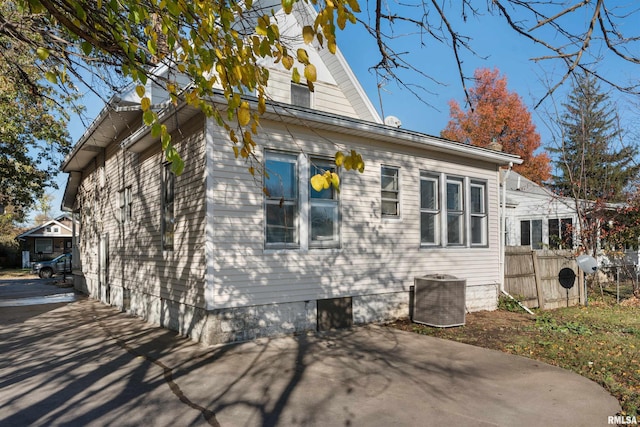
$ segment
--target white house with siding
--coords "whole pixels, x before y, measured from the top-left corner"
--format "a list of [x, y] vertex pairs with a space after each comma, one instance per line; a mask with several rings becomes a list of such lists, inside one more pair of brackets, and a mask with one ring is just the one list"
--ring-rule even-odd
[[503, 170], [503, 178], [506, 187], [505, 222], [505, 242], [507, 246], [529, 246], [533, 249], [574, 249], [579, 239], [579, 223], [575, 199], [560, 196], [528, 179], [514, 171]]
[[[296, 333], [336, 325], [386, 321], [409, 316], [410, 289], [418, 276], [446, 273], [466, 280], [466, 310], [496, 309], [500, 280], [499, 166], [521, 162], [517, 156], [458, 143], [384, 124], [339, 51], [334, 55], [318, 47], [310, 58], [319, 71], [314, 93], [305, 92], [290, 80], [290, 73], [273, 64], [268, 87], [272, 101], [261, 121], [257, 155], [269, 178], [252, 177], [244, 160], [235, 158], [226, 130], [185, 104], [163, 108], [159, 113], [186, 165], [183, 175], [174, 177], [149, 129], [142, 126], [141, 113], [133, 91], [114, 97], [80, 139], [62, 167], [69, 175], [62, 205], [81, 219], [76, 234], [75, 287], [102, 301], [206, 343], [232, 342], [285, 333]], [[337, 149], [361, 152], [367, 165], [363, 173], [341, 171], [340, 193], [330, 189], [319, 193], [310, 188], [309, 179], [317, 169], [333, 168], [331, 161]], [[306, 17], [294, 12], [280, 28], [293, 28]], [[167, 96], [158, 90], [152, 104], [160, 104]], [[211, 102], [224, 103], [222, 95]]]

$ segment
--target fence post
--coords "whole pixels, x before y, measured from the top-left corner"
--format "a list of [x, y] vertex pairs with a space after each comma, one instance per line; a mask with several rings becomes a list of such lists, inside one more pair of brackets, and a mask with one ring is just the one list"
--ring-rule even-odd
[[532, 257], [535, 279], [536, 289], [539, 309], [544, 310], [545, 302], [545, 298], [542, 286], [540, 274], [540, 270], [538, 260], [537, 253], [534, 249], [532, 252]]

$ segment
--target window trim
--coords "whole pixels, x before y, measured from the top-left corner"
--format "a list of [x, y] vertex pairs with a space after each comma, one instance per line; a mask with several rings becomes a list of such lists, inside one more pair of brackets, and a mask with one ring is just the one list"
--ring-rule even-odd
[[[489, 181], [485, 179], [450, 174], [429, 170], [420, 170], [419, 181], [419, 205], [420, 247], [429, 248], [437, 247], [446, 248], [489, 248], [489, 220], [490, 214], [489, 193]], [[438, 201], [437, 209], [423, 208], [422, 191], [422, 186], [425, 181], [435, 182]], [[426, 242], [422, 240], [422, 216], [425, 213], [437, 215], [435, 219], [435, 242]], [[471, 198], [472, 188], [480, 188], [482, 193], [482, 201], [481, 211], [472, 213], [472, 202]], [[473, 218], [482, 218], [482, 243], [473, 243]], [[460, 242], [450, 242], [449, 218], [455, 218], [459, 228]], [[450, 184], [456, 185], [456, 197], [455, 206], [450, 204]]]
[[[432, 173], [425, 171], [420, 171], [420, 246], [437, 246], [441, 244], [441, 215], [440, 178], [439, 174]], [[423, 182], [431, 182], [435, 186], [434, 188], [435, 208], [423, 208], [422, 191], [422, 186]], [[423, 240], [422, 235], [423, 226], [422, 219], [422, 214], [426, 214], [433, 215], [434, 238], [432, 242], [427, 242]]]
[[[295, 154], [269, 150], [265, 150], [264, 161], [264, 170], [268, 175], [267, 161], [272, 160], [290, 163], [294, 164], [294, 171], [295, 175], [293, 184], [295, 188], [294, 192], [295, 198], [287, 200], [282, 197], [278, 198], [273, 197], [265, 192], [263, 199], [263, 208], [264, 220], [263, 229], [264, 249], [296, 249], [300, 248], [300, 238], [301, 232], [300, 228], [301, 218], [301, 208], [300, 204], [301, 198], [301, 187], [299, 184], [299, 177], [302, 176], [299, 155]], [[292, 242], [268, 242], [268, 222], [267, 205], [283, 205], [293, 206], [294, 210], [294, 218], [292, 226], [294, 231], [294, 238]], [[266, 190], [266, 176], [263, 185]]]
[[[445, 213], [444, 217], [446, 220], [446, 234], [442, 236], [445, 240], [447, 247], [465, 247], [468, 240], [467, 235], [468, 228], [467, 225], [468, 210], [466, 208], [466, 188], [467, 188], [464, 177], [450, 175], [446, 175], [444, 188], [445, 200], [446, 202], [443, 207]], [[460, 190], [458, 201], [460, 204], [460, 209], [453, 209], [449, 208], [449, 184], [456, 184]], [[449, 239], [450, 236], [449, 217], [455, 217], [459, 218], [459, 229], [460, 241], [452, 244]]]
[[[381, 164], [380, 169], [380, 213], [382, 219], [400, 219], [402, 211], [401, 208], [401, 178], [400, 167]], [[395, 170], [397, 187], [395, 190], [385, 190], [383, 187], [383, 176], [390, 176], [383, 173], [384, 169]], [[392, 214], [384, 213], [383, 204], [385, 202], [394, 202], [396, 205], [396, 213]], [[396, 198], [385, 197], [382, 193], [396, 193]]]
[[[35, 238], [34, 241], [34, 253], [38, 254], [42, 253], [43, 254], [52, 254], [53, 252], [53, 238]], [[47, 249], [50, 249], [48, 250], [38, 251], [38, 243], [42, 243], [41, 242], [47, 245]]]
[[[545, 242], [544, 244], [543, 219], [533, 219], [520, 219], [520, 246], [530, 246], [532, 250], [543, 249]], [[539, 232], [540, 230], [540, 237], [539, 248], [534, 242], [534, 223], [540, 223]], [[528, 234], [527, 238], [529, 242], [528, 244], [525, 244], [523, 240], [523, 231], [522, 229], [523, 223], [528, 223]]]
[[[171, 169], [171, 163], [163, 163], [162, 181], [161, 190], [161, 231], [162, 251], [174, 251], [175, 227], [175, 186], [176, 176]], [[167, 192], [167, 185], [171, 185], [171, 194], [170, 201]], [[168, 235], [169, 234], [172, 236], [169, 242]], [[169, 220], [166, 216], [170, 213]]]
[[[488, 247], [488, 201], [487, 188], [488, 186], [487, 181], [483, 180], [471, 179], [469, 183], [469, 216], [470, 220], [469, 231], [469, 241], [471, 247]], [[472, 189], [474, 188], [480, 188], [482, 193], [481, 197], [482, 207], [481, 212], [473, 212], [472, 193]], [[474, 243], [473, 238], [473, 218], [481, 218], [482, 222], [481, 224], [482, 228], [481, 232], [482, 236], [480, 243]]]
[[[323, 248], [337, 248], [341, 247], [341, 207], [339, 194], [337, 190], [331, 187], [332, 199], [322, 198], [313, 198], [312, 196], [315, 191], [309, 183], [308, 198], [308, 215], [305, 217], [308, 218], [308, 246], [310, 249]], [[324, 206], [333, 207], [336, 212], [332, 239], [328, 240], [312, 240], [312, 233], [313, 231], [311, 213], [314, 206]], [[323, 171], [330, 170], [333, 172], [337, 171], [336, 165], [327, 159], [312, 157], [310, 160], [308, 178], [310, 179], [316, 173], [320, 173]], [[323, 170], [321, 171], [314, 171], [315, 167]]]
[[[306, 108], [310, 109], [314, 107], [314, 99], [313, 97], [314, 93], [310, 91], [307, 85], [302, 83], [297, 83], [291, 80], [290, 85], [290, 105], [295, 106], [302, 108]], [[308, 101], [309, 101], [308, 105], [302, 105], [294, 103], [294, 86], [298, 90], [306, 90], [305, 94], [308, 93]]]
[[127, 223], [131, 222], [132, 218], [132, 202], [133, 204], [132, 195], [132, 186], [127, 186], [118, 192], [119, 214], [121, 223]]

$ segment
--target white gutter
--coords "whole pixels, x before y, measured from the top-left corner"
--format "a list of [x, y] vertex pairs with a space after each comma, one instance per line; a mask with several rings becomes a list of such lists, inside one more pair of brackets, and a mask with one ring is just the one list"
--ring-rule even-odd
[[508, 293], [505, 289], [505, 280], [504, 276], [505, 272], [505, 249], [506, 245], [504, 241], [504, 237], [506, 222], [506, 194], [507, 180], [513, 166], [513, 162], [510, 162], [504, 176], [502, 184], [502, 200], [500, 224], [501, 229], [500, 234], [499, 249], [500, 247], [500, 292], [515, 302], [529, 314], [534, 315], [532, 311]]

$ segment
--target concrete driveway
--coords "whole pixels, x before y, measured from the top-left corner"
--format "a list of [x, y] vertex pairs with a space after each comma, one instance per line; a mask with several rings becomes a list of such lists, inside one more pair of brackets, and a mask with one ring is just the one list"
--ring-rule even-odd
[[576, 374], [532, 360], [462, 344], [381, 327], [363, 327], [329, 334], [266, 339], [235, 345], [204, 347], [84, 297], [74, 302], [18, 307], [0, 307], [0, 425], [179, 426], [468, 426], [604, 426], [620, 409], [618, 402], [600, 386]]

